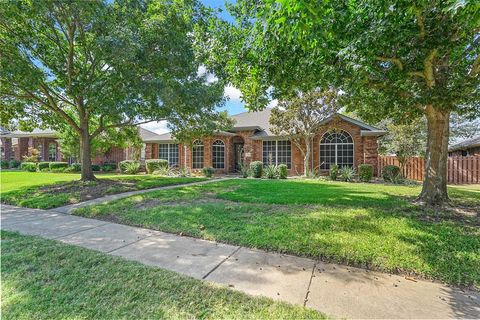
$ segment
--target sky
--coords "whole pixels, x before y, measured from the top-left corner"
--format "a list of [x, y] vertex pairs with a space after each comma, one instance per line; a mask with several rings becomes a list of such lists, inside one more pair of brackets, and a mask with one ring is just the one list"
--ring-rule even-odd
[[[232, 115], [247, 111], [245, 108], [245, 104], [241, 101], [241, 92], [236, 88], [232, 86], [226, 86], [225, 89], [224, 96], [228, 99], [223, 107], [217, 109], [222, 111], [225, 110], [231, 115]], [[201, 0], [203, 4], [212, 8], [216, 9], [221, 10], [218, 14], [221, 18], [225, 20], [233, 23], [233, 19], [230, 15], [225, 9], [225, 0]], [[153, 122], [141, 125], [143, 127], [154, 132], [159, 134], [163, 133], [168, 132], [167, 124], [164, 120], [160, 122]]]

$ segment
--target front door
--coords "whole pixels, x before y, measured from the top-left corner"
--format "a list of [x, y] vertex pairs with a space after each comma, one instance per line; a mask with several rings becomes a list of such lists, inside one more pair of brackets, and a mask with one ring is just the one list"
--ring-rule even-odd
[[240, 171], [241, 168], [240, 167], [243, 162], [244, 150], [244, 144], [242, 143], [234, 143], [234, 155], [235, 171]]

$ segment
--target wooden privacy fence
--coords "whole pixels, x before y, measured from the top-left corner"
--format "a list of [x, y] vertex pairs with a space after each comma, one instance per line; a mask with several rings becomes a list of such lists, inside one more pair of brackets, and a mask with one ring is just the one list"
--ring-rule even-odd
[[[480, 156], [460, 156], [456, 157], [448, 157], [447, 168], [448, 183], [453, 184], [475, 184], [480, 183]], [[423, 157], [412, 157], [408, 160], [402, 174], [408, 179], [422, 181], [424, 177], [424, 161]], [[399, 166], [399, 160], [394, 156], [379, 156], [378, 169], [378, 175], [381, 176], [381, 171], [384, 166], [389, 165], [395, 165]]]

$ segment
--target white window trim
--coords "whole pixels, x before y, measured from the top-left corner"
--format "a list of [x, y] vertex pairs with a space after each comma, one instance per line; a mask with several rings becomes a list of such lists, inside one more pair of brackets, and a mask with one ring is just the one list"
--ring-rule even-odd
[[[327, 134], [331, 132], [329, 131], [325, 132], [322, 136], [320, 140], [319, 147], [319, 159], [320, 167], [322, 162], [321, 147], [323, 145], [335, 145], [335, 165], [338, 165], [338, 160], [337, 145], [352, 145], [353, 147], [352, 151], [353, 155], [352, 158], [353, 160], [352, 167], [355, 167], [355, 162], [356, 158], [355, 151], [355, 141], [350, 133], [344, 130], [340, 130], [342, 131], [349, 135], [352, 140], [352, 143], [322, 143], [323, 137]], [[323, 170], [330, 170], [328, 169], [320, 169]]]
[[[222, 167], [216, 168], [214, 166], [214, 169], [225, 169], [226, 155], [226, 145], [224, 141], [220, 139], [216, 139], [212, 144], [212, 167], [214, 164], [214, 155], [213, 148], [216, 147], [223, 147], [223, 162], [222, 160], [223, 165]], [[214, 144], [218, 141], [219, 141], [223, 144], [220, 146], [221, 145], [216, 145]]]
[[[290, 157], [289, 155], [290, 161], [290, 167], [293, 167], [292, 158], [292, 144], [290, 140], [283, 139], [281, 140], [266, 140], [262, 141], [262, 163], [263, 161], [264, 156], [263, 154], [264, 150], [264, 146], [265, 142], [275, 142], [275, 155], [274, 164], [277, 165], [278, 165], [278, 142], [281, 141], [289, 141], [290, 143]], [[266, 165], [265, 162], [264, 165]]]
[[[160, 158], [160, 145], [167, 145], [167, 159], [164, 159], [168, 161], [168, 165], [171, 166], [170, 152], [170, 145], [177, 145], [177, 149], [179, 145], [176, 143], [159, 143], [159, 148], [158, 155], [159, 159], [161, 159], [163, 158]], [[179, 156], [179, 154], [178, 150], [177, 152], [178, 155]], [[177, 163], [176, 165], [178, 166], [179, 164]], [[179, 160], [179, 157], [178, 157], [178, 160]]]

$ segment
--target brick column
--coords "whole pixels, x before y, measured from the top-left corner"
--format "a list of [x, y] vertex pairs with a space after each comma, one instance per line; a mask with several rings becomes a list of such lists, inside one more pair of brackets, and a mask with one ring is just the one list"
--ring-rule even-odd
[[10, 138], [1, 138], [2, 144], [4, 148], [4, 159], [6, 160], [10, 160], [13, 158], [12, 147], [12, 139]]
[[203, 140], [204, 150], [204, 167], [212, 167], [212, 138], [207, 138]]

